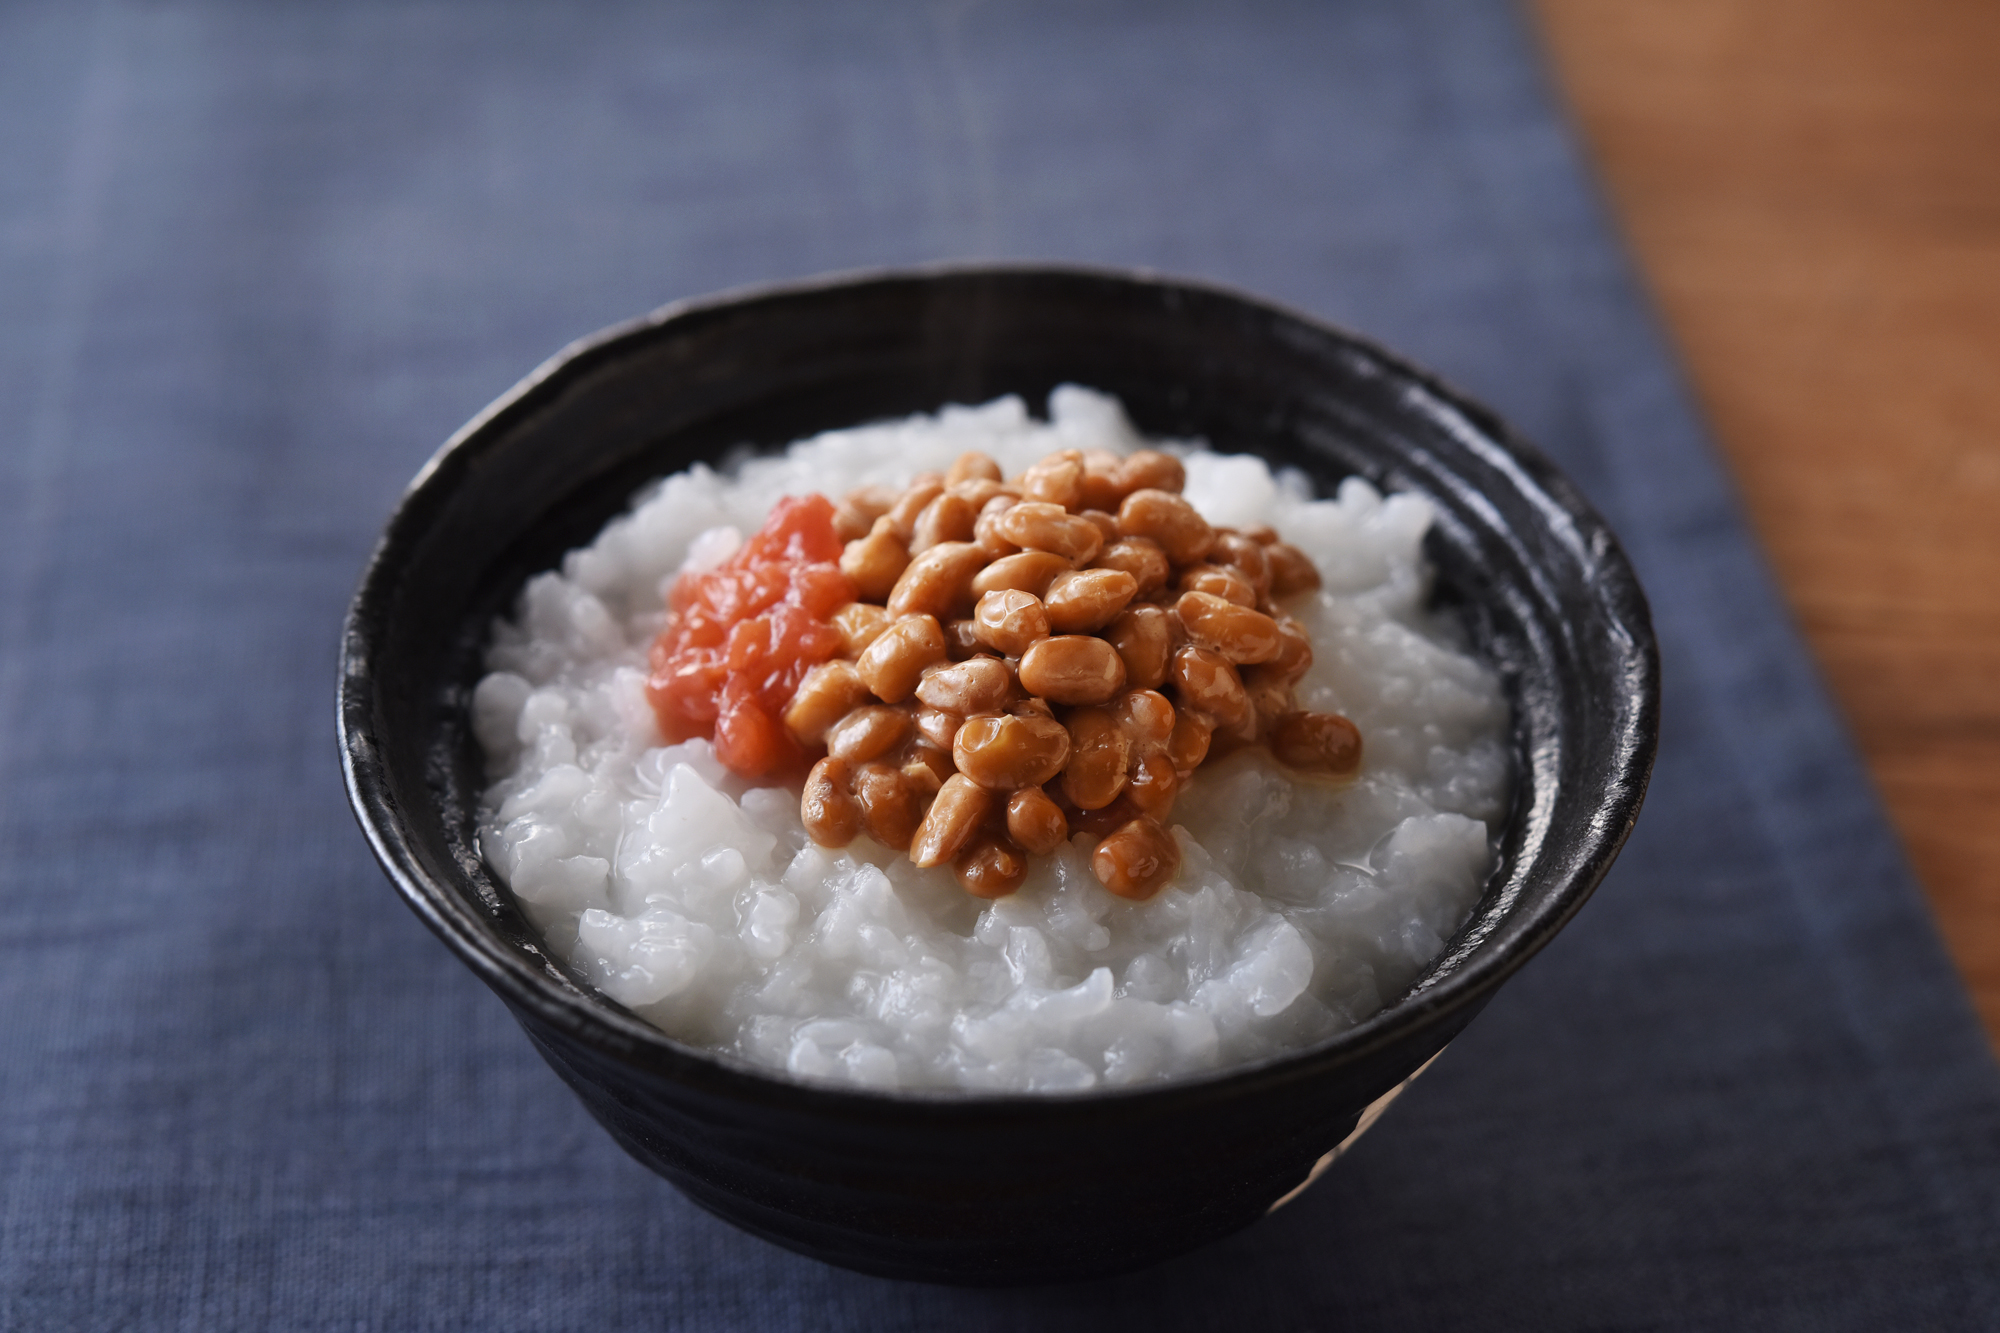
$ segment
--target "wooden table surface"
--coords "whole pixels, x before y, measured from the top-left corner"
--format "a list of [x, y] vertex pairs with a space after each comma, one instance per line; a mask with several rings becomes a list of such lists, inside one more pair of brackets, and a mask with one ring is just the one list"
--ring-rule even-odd
[[1990, 1036], [2000, 1046], [2000, 172], [2000, 2], [1980, 0], [1532, 0], [1554, 70], [1791, 605], [1851, 726]]

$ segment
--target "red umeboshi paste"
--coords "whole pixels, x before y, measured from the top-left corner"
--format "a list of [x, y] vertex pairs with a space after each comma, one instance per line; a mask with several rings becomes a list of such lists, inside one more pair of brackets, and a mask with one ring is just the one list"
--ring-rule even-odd
[[679, 575], [669, 593], [669, 619], [651, 649], [647, 693], [667, 742], [675, 743], [699, 736], [713, 739], [720, 762], [742, 777], [757, 778], [804, 770], [806, 755], [782, 724], [782, 715], [805, 672], [839, 652], [843, 640], [827, 618], [856, 597], [855, 586], [837, 565], [844, 546], [834, 528], [834, 505], [820, 494], [780, 499], [760, 530], [720, 567]]

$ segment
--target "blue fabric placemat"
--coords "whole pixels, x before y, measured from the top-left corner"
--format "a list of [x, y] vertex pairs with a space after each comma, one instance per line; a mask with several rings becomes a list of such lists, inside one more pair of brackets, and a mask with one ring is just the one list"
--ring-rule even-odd
[[[679, 1329], [1995, 1328], [2000, 1315], [2000, 1078], [1867, 785], [1765, 573], [1549, 94], [1520, 16], [1501, 3], [413, 4], [23, 3], [0, 7], [0, 1176], [0, 1328]], [[767, 1246], [707, 1217], [622, 1155], [536, 1057], [504, 1011], [392, 896], [345, 811], [332, 734], [336, 630], [362, 561], [402, 485], [449, 431], [567, 339], [681, 295], [844, 267], [979, 255], [1138, 264], [1235, 284], [1368, 331], [1493, 403], [1556, 456], [1618, 527], [1654, 599], [1668, 682], [1660, 763], [1641, 825], [1599, 896], [1325, 1181], [1257, 1228], [1153, 1273], [1059, 1290], [965, 1292], [856, 1277]]]

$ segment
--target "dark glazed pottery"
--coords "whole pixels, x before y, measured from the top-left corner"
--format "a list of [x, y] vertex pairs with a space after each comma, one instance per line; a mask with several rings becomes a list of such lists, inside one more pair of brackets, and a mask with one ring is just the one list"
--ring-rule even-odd
[[[1151, 1263], [1249, 1224], [1302, 1180], [1370, 1104], [1433, 1056], [1575, 911], [1604, 875], [1637, 815], [1654, 752], [1658, 663], [1644, 598], [1611, 533], [1557, 472], [1489, 413], [1363, 340], [1236, 294], [1146, 275], [999, 265], [843, 277], [686, 303], [571, 346], [463, 428], [412, 484], [373, 557], [346, 623], [340, 689], [341, 744], [351, 802], [378, 857], [413, 910], [505, 1001], [546, 1059], [623, 1146], [706, 1208], [761, 1236], [828, 1261], [884, 1275], [966, 1283], [1044, 1282], [1103, 1274]], [[1377, 1017], [1318, 1047], [1200, 1079], [1149, 1088], [1047, 1096], [890, 1095], [803, 1085], [680, 1044], [588, 989], [545, 952], [508, 893], [481, 863], [473, 832], [482, 765], [466, 714], [485, 636], [527, 578], [591, 538], [645, 480], [744, 444], [774, 448], [817, 430], [1019, 393], [1034, 407], [1066, 380], [1116, 393], [1144, 433], [1191, 437], [1301, 468], [1326, 492], [1350, 473], [1434, 499], [1440, 518], [1428, 542], [1441, 598], [1461, 612], [1479, 652], [1503, 674], [1514, 706], [1517, 798], [1499, 866], [1467, 924], [1411, 990]]]

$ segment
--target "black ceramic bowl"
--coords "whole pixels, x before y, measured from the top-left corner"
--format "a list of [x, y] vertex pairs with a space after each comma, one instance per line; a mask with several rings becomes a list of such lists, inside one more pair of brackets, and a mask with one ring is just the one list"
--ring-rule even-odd
[[[536, 1047], [624, 1148], [711, 1211], [763, 1237], [831, 1262], [891, 1276], [978, 1283], [1066, 1280], [1145, 1265], [1247, 1225], [1298, 1184], [1369, 1106], [1432, 1057], [1575, 912], [1606, 871], [1638, 812], [1656, 743], [1657, 659], [1643, 594], [1610, 532], [1560, 475], [1488, 412], [1359, 338], [1227, 291], [1137, 274], [1008, 266], [939, 268], [833, 279], [685, 303], [571, 346], [474, 419], [425, 468], [396, 511], [364, 577], [346, 625], [340, 687], [340, 739], [351, 802], [378, 857], [410, 906], [508, 1005]], [[1440, 515], [1427, 544], [1441, 598], [1462, 613], [1478, 651], [1503, 675], [1514, 710], [1517, 795], [1499, 866], [1466, 924], [1405, 996], [1355, 1030], [1291, 1055], [1163, 1086], [1068, 1095], [885, 1094], [801, 1084], [676, 1042], [590, 989], [550, 955], [475, 848], [474, 820], [483, 767], [467, 712], [488, 630], [528, 577], [590, 539], [644, 481], [745, 443], [772, 448], [819, 430], [1019, 393], [1032, 405], [1065, 380], [1116, 393], [1142, 432], [1205, 440], [1303, 469], [1324, 492], [1350, 473], [1431, 498]]]

